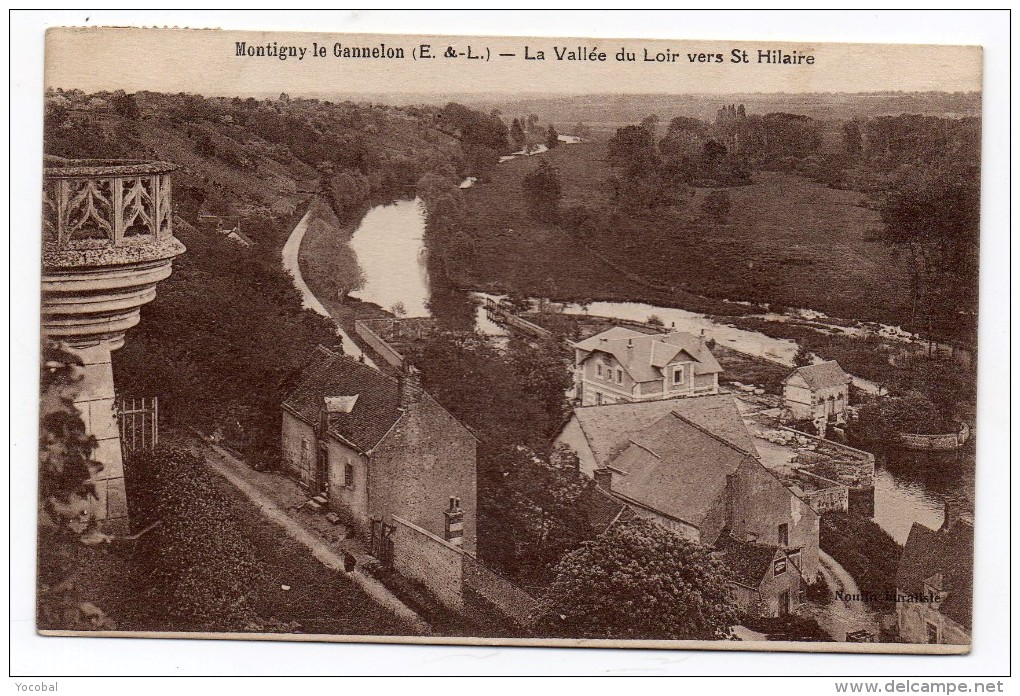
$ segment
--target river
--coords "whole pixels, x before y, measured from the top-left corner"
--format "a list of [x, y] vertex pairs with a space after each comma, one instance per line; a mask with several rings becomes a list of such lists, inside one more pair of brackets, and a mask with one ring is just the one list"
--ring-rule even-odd
[[416, 317], [429, 316], [428, 302], [430, 291], [426, 251], [423, 240], [425, 225], [425, 207], [419, 198], [372, 207], [366, 214], [352, 235], [350, 245], [357, 257], [364, 279], [361, 289], [350, 294], [357, 299], [375, 304], [399, 316]]
[[[356, 254], [364, 276], [363, 288], [351, 295], [407, 317], [431, 317], [429, 302], [431, 291], [424, 240], [425, 209], [419, 198], [377, 206], [368, 211], [354, 232], [350, 244]], [[942, 499], [946, 492], [973, 499], [973, 457], [948, 462], [929, 455], [925, 461], [915, 461], [906, 466], [887, 465], [884, 458], [879, 458], [875, 480], [875, 520], [900, 543], [905, 542], [912, 523], [916, 521], [936, 529], [942, 520]], [[569, 314], [586, 314], [635, 321], [645, 321], [654, 314], [667, 326], [697, 334], [704, 330], [706, 336], [723, 345], [791, 367], [798, 344], [791, 340], [780, 339], [726, 325], [694, 312], [636, 302], [594, 302], [584, 307], [574, 304], [562, 305], [562, 312]], [[307, 306], [324, 315], [329, 315], [307, 288], [297, 269], [296, 251], [304, 232], [296, 228], [284, 251], [284, 264], [293, 274]], [[504, 329], [487, 318], [481, 301], [488, 295], [472, 293], [477, 303], [475, 328], [486, 335], [501, 336], [507, 334]], [[855, 384], [874, 393], [878, 386], [854, 376]], [[354, 356], [362, 352], [344, 335], [344, 344]]]

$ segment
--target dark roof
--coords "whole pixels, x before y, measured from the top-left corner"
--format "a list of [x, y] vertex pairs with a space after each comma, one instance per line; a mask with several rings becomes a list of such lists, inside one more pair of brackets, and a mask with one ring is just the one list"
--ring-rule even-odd
[[915, 522], [912, 527], [906, 544], [901, 555], [897, 575], [897, 589], [907, 593], [923, 593], [925, 582], [941, 573], [941, 582], [935, 579], [935, 586], [948, 593], [945, 600], [938, 605], [941, 612], [967, 629], [971, 628], [973, 566], [973, 527], [965, 521], [956, 521], [951, 527], [934, 531], [925, 526]]
[[843, 385], [849, 382], [850, 378], [836, 361], [827, 361], [820, 363], [800, 367], [788, 376], [787, 380], [798, 375], [802, 377], [807, 384], [809, 388], [813, 390]]
[[662, 368], [674, 361], [694, 361], [694, 374], [708, 374], [722, 372], [722, 368], [702, 340], [690, 333], [677, 331], [666, 334], [648, 334], [624, 327], [617, 326], [574, 344], [575, 349], [591, 352], [601, 352], [613, 355], [624, 367], [632, 378], [638, 382], [663, 380]]
[[774, 546], [738, 540], [732, 537], [728, 532], [724, 532], [716, 541], [715, 548], [720, 552], [718, 556], [733, 573], [737, 581], [745, 585], [757, 588], [767, 573], [771, 572], [771, 566], [778, 547]]
[[629, 444], [608, 466], [622, 473], [614, 473], [612, 484], [613, 493], [646, 508], [699, 527], [719, 497], [725, 492], [727, 476], [734, 473], [745, 460], [758, 463], [752, 456], [675, 412], [670, 412], [652, 425], [632, 435]]
[[616, 522], [633, 519], [636, 515], [628, 506], [597, 486], [589, 485], [582, 492], [577, 501], [578, 508], [587, 513], [589, 523], [597, 535], [604, 532]]
[[373, 368], [349, 357], [335, 353], [322, 346], [318, 346], [303, 369], [299, 383], [283, 402], [283, 407], [313, 427], [318, 424], [321, 410], [327, 397], [358, 396], [349, 413], [335, 412], [329, 414], [329, 431], [362, 452], [368, 452], [376, 446], [402, 414], [399, 404], [397, 381]]
[[648, 427], [669, 413], [675, 412], [742, 450], [758, 456], [753, 440], [744, 423], [733, 396], [727, 395], [708, 395], [675, 399], [613, 404], [575, 408], [574, 413], [598, 466], [603, 467], [629, 445], [631, 436]]

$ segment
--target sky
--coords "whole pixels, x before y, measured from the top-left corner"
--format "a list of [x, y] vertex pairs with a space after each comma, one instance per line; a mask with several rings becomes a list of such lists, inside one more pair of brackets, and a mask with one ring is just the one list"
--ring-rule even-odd
[[[972, 91], [981, 90], [981, 48], [972, 46], [712, 41], [677, 41], [626, 39], [503, 38], [323, 33], [246, 32], [197, 29], [88, 28], [51, 29], [46, 36], [45, 85], [90, 91], [123, 89], [127, 91], [190, 92], [213, 96], [261, 96], [286, 92], [290, 94], [455, 93], [488, 95], [617, 93], [724, 94], [763, 92]], [[403, 48], [403, 60], [342, 58], [332, 55], [335, 45]], [[305, 48], [304, 58], [237, 57], [237, 42], [250, 45]], [[757, 63], [758, 50], [812, 55], [815, 63], [794, 65]], [[589, 57], [592, 51], [605, 54], [605, 60], [556, 60], [556, 49], [577, 51]], [[489, 60], [443, 56], [450, 46], [459, 54], [486, 54]], [[634, 62], [615, 60], [621, 48], [634, 55]], [[311, 57], [314, 44], [327, 51], [323, 57]], [[430, 45], [429, 58], [419, 57], [421, 44]], [[745, 51], [750, 62], [731, 62]], [[545, 55], [546, 60], [526, 60], [525, 48], [530, 56]], [[499, 53], [513, 53], [515, 57], [499, 57]]]

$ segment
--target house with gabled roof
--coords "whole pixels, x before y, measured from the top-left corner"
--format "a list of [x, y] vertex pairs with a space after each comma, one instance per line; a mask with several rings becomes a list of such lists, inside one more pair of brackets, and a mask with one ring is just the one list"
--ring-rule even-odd
[[625, 327], [617, 326], [574, 344], [576, 397], [579, 403], [586, 406], [623, 402], [633, 402], [718, 393], [718, 377], [722, 370], [703, 337], [680, 331], [658, 334], [649, 334]]
[[973, 578], [973, 526], [959, 516], [959, 503], [947, 500], [943, 525], [935, 531], [917, 522], [913, 524], [899, 561], [896, 580], [896, 594], [897, 626], [900, 637], [905, 642], [939, 644], [969, 644], [971, 639]]
[[[734, 571], [734, 593], [744, 611], [772, 617], [796, 610], [804, 584], [815, 582], [818, 568], [819, 515], [759, 461], [757, 452], [731, 395], [719, 395], [660, 401], [578, 407], [555, 442], [572, 446], [579, 455], [582, 471], [592, 476], [600, 487], [625, 504], [638, 515], [694, 541], [714, 548]], [[766, 559], [749, 570], [738, 547], [754, 551], [753, 559]]]
[[852, 379], [835, 360], [796, 368], [783, 382], [784, 408], [794, 420], [820, 420], [842, 422], [846, 419], [849, 396], [849, 386]]
[[422, 388], [413, 366], [395, 379], [359, 361], [318, 346], [304, 366], [296, 385], [282, 403], [282, 442], [284, 470], [367, 537], [377, 533], [396, 516], [469, 551], [475, 548], [476, 476], [476, 437]]
[[748, 431], [731, 395], [710, 395], [690, 399], [649, 401], [629, 403], [608, 404], [602, 407], [576, 407], [555, 441], [569, 446], [579, 455], [580, 471], [593, 478], [595, 469], [606, 467], [629, 442], [630, 435], [643, 430], [668, 414], [675, 412], [680, 414], [757, 458], [758, 454], [753, 438]]

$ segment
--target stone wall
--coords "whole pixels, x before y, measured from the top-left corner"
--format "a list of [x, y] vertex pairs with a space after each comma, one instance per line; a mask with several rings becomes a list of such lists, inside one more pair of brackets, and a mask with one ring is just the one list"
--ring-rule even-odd
[[393, 545], [393, 568], [403, 576], [421, 583], [441, 604], [458, 612], [464, 610], [463, 573], [462, 562], [465, 552], [424, 529], [398, 516], [392, 516], [396, 530], [390, 535]]
[[849, 508], [849, 489], [843, 485], [803, 470], [795, 470], [793, 475], [814, 488], [806, 490], [803, 496], [804, 500], [819, 514], [832, 511], [847, 512]]
[[391, 346], [363, 320], [357, 320], [355, 323], [355, 331], [361, 339], [365, 341], [378, 355], [391, 365], [398, 368], [402, 368], [404, 363], [404, 357]]
[[957, 449], [964, 439], [959, 433], [933, 434], [899, 433], [897, 437], [900, 445], [907, 449], [925, 451], [951, 451]]

